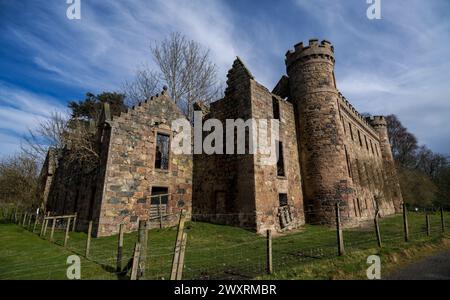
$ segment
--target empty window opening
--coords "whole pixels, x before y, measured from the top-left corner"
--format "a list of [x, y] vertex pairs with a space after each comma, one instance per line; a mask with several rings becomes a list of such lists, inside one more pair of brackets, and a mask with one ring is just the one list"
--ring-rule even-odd
[[278, 140], [277, 155], [277, 175], [281, 177], [285, 177], [284, 158], [283, 143], [279, 141]]
[[280, 108], [278, 98], [277, 100], [274, 96], [272, 99], [273, 118], [273, 119], [278, 120], [280, 120]]
[[359, 143], [361, 147], [363, 146], [360, 132], [358, 129], [358, 135]]
[[354, 212], [356, 217], [358, 216], [357, 206], [356, 201], [356, 199], [353, 199]]
[[348, 174], [350, 178], [353, 178], [351, 167], [351, 163], [348, 155], [347, 148], [348, 147], [344, 146], [345, 153], [347, 165]]
[[351, 137], [352, 141], [354, 141], [354, 137], [351, 123], [348, 123]]
[[169, 169], [169, 149], [170, 137], [167, 135], [158, 133], [157, 135], [155, 161], [155, 167], [156, 169], [167, 170]]
[[167, 204], [168, 202], [168, 188], [166, 187], [152, 187], [151, 192], [151, 204], [155, 205], [156, 204]]
[[162, 227], [162, 220], [166, 217], [168, 204], [168, 200], [169, 196], [167, 187], [151, 187], [151, 196], [149, 216], [151, 222], [155, 222], [159, 221]]
[[288, 205], [288, 198], [286, 193], [280, 193], [279, 196], [279, 203], [280, 207], [283, 207]]

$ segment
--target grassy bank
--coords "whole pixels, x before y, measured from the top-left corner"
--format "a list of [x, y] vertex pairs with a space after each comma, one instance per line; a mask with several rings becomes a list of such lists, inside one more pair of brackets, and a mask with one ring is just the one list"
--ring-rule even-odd
[[[307, 225], [288, 235], [277, 236], [273, 238], [273, 256], [274, 274], [265, 276], [266, 262], [266, 243], [265, 238], [239, 228], [196, 222], [187, 223], [186, 230], [188, 237], [183, 279], [250, 279], [254, 278], [275, 279], [364, 279], [367, 266], [366, 260], [369, 255], [380, 254], [382, 261], [382, 273], [386, 274], [396, 266], [436, 250], [449, 247], [447, 237], [441, 234], [439, 214], [431, 216], [432, 236], [427, 238], [424, 213], [409, 213], [410, 239], [409, 243], [404, 242], [402, 216], [397, 216], [381, 219], [380, 228], [383, 239], [383, 249], [378, 249], [373, 226], [371, 222], [359, 228], [344, 230], [346, 253], [345, 257], [337, 257], [336, 234], [334, 228]], [[0, 224], [0, 279], [64, 279], [67, 266], [66, 261], [67, 256], [75, 253], [81, 257], [82, 279], [127, 279], [127, 277], [115, 273], [117, 249], [117, 236], [92, 239], [89, 259], [83, 258], [87, 235], [83, 233], [71, 233], [67, 249], [62, 248], [64, 236], [63, 230], [56, 230], [54, 243], [41, 238], [18, 225], [10, 224]], [[146, 274], [146, 279], [168, 279], [170, 271], [176, 232], [174, 228], [149, 231], [148, 252], [148, 260]], [[136, 233], [125, 234], [124, 244], [123, 267], [129, 262], [137, 237]], [[450, 222], [450, 214], [445, 216]]]

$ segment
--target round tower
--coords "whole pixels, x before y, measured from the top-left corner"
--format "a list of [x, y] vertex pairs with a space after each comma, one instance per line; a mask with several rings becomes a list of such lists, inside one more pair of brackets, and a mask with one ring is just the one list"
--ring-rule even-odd
[[377, 132], [379, 136], [380, 140], [380, 147], [383, 163], [383, 167], [385, 171], [386, 177], [387, 190], [385, 193], [391, 197], [393, 202], [396, 213], [402, 212], [402, 205], [403, 201], [399, 182], [396, 170], [395, 163], [393, 156], [389, 139], [388, 132], [387, 122], [384, 116], [375, 116], [370, 119], [371, 124]]
[[296, 114], [300, 158], [306, 208], [308, 221], [314, 223], [320, 222], [325, 223], [331, 223], [335, 222], [334, 206], [336, 202], [340, 203], [342, 221], [355, 221], [354, 210], [350, 209], [353, 204], [354, 191], [348, 169], [344, 143], [344, 131], [340, 116], [338, 101], [339, 94], [336, 88], [334, 73], [334, 48], [328, 40], [320, 42], [316, 39], [311, 39], [306, 47], [301, 43], [295, 45], [295, 49], [287, 52], [286, 57], [287, 74], [289, 78], [290, 100], [294, 105]]

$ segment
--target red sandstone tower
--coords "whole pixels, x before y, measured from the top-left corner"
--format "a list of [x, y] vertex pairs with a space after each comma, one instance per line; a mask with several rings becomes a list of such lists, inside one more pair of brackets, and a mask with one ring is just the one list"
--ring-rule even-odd
[[340, 119], [340, 113], [338, 103], [339, 94], [336, 86], [334, 74], [334, 49], [330, 42], [311, 39], [307, 47], [300, 43], [295, 45], [295, 49], [286, 53], [286, 66], [289, 79], [290, 101], [294, 104], [297, 122], [297, 132], [299, 143], [299, 150], [307, 217], [309, 223], [333, 223], [335, 219], [334, 206], [337, 201], [341, 204], [342, 215], [351, 217], [349, 206], [353, 202], [354, 192], [351, 179], [347, 170], [344, 142], [344, 129]]
[[369, 120], [371, 124], [375, 129], [378, 133], [380, 138], [380, 145], [383, 162], [385, 173], [387, 188], [386, 190], [391, 192], [390, 198], [392, 199], [396, 213], [402, 212], [402, 204], [403, 202], [398, 178], [395, 166], [395, 164], [388, 135], [387, 122], [383, 116], [376, 116]]

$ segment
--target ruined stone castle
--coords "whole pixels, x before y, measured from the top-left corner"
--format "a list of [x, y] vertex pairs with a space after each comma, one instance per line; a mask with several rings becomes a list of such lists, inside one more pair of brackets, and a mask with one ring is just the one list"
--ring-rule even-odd
[[101, 153], [101, 163], [97, 169], [78, 174], [71, 167], [61, 163], [65, 157], [49, 151], [41, 176], [44, 199], [48, 211], [56, 214], [78, 212], [78, 230], [85, 230], [88, 220], [94, 220], [94, 234], [98, 236], [112, 235], [118, 231], [118, 224], [124, 223], [127, 231], [137, 230], [138, 219], [149, 220], [150, 224], [169, 226], [175, 224], [179, 213], [183, 208], [193, 220], [238, 226], [260, 232], [270, 228], [280, 231], [300, 226], [305, 223], [318, 224], [332, 224], [335, 219], [335, 204], [339, 202], [341, 218], [346, 225], [352, 226], [374, 217], [377, 210], [383, 216], [401, 211], [402, 197], [389, 142], [386, 121], [382, 116], [366, 118], [359, 114], [338, 90], [334, 73], [334, 49], [330, 42], [313, 39], [306, 45], [300, 43], [286, 54], [287, 75], [283, 75], [272, 92], [257, 82], [243, 62], [238, 57], [229, 72], [224, 98], [206, 106], [198, 104], [195, 109], [203, 111], [203, 121], [213, 118], [223, 121], [227, 119], [277, 119], [280, 123], [278, 162], [275, 166], [260, 164], [261, 154], [175, 154], [170, 147], [174, 134], [171, 128], [172, 121], [185, 117], [165, 91], [145, 101], [116, 117], [111, 117], [107, 104], [98, 123], [97, 137]]

